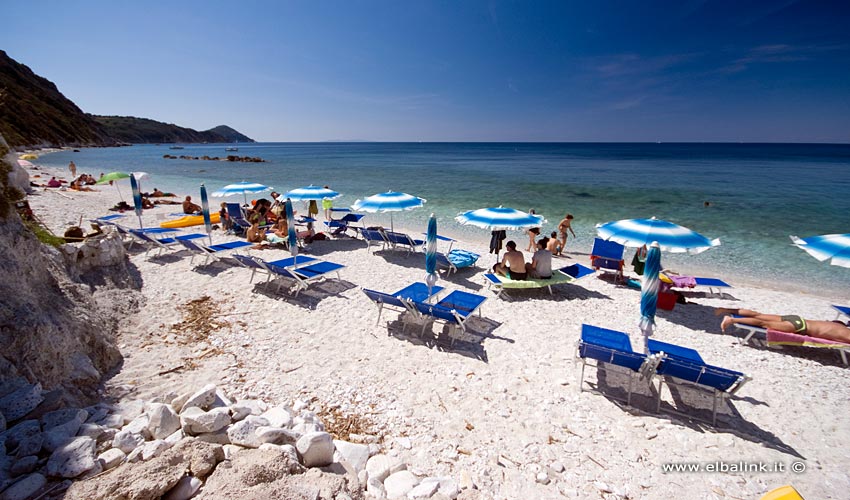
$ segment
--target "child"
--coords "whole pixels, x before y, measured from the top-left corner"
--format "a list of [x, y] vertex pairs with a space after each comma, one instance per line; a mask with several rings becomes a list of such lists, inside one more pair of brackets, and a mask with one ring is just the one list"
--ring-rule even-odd
[[233, 226], [233, 222], [230, 218], [227, 212], [226, 202], [221, 202], [221, 208], [219, 213], [220, 217], [220, 221], [222, 225], [222, 227], [228, 234], [232, 233]]

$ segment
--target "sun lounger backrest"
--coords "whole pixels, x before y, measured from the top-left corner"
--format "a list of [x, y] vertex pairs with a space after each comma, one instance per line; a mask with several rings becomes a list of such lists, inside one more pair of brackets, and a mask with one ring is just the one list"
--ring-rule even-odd
[[610, 259], [619, 260], [623, 259], [625, 248], [622, 244], [612, 241], [604, 240], [600, 238], [595, 238], [593, 247], [590, 253], [594, 256]]
[[377, 303], [382, 303], [404, 308], [404, 303], [400, 299], [389, 294], [368, 289], [363, 288], [363, 291], [370, 300]]
[[238, 254], [234, 254], [233, 257], [236, 261], [245, 267], [249, 268], [258, 269], [262, 269], [262, 267], [255, 258], [247, 255]]
[[479, 295], [456, 290], [438, 302], [438, 306], [451, 310], [457, 310], [462, 316], [466, 316], [478, 309], [482, 303], [486, 300], [486, 297]]
[[684, 359], [671, 356], [663, 356], [657, 370], [657, 374], [672, 377], [719, 390], [724, 392], [731, 389], [746, 377], [742, 373], [705, 364], [697, 364]]
[[582, 326], [581, 341], [579, 345], [579, 355], [630, 369], [639, 373], [647, 360], [647, 355], [633, 352], [628, 336], [621, 332], [584, 324]]

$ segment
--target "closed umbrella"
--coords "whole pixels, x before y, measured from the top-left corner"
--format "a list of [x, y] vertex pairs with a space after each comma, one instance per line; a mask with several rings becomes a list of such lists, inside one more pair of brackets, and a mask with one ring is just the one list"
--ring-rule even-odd
[[801, 239], [795, 236], [790, 236], [795, 245], [820, 261], [830, 260], [830, 264], [832, 265], [850, 268], [850, 233], [846, 234], [830, 234], [817, 236]]
[[661, 250], [676, 253], [687, 252], [693, 254], [698, 254], [712, 247], [720, 245], [720, 239], [710, 240], [706, 237], [687, 228], [674, 223], [652, 217], [648, 219], [630, 219], [611, 222], [597, 225], [597, 231], [600, 238], [617, 242], [630, 247], [641, 247], [658, 241]]
[[390, 212], [391, 220], [391, 231], [394, 231], [392, 212], [410, 210], [421, 207], [427, 200], [406, 193], [389, 191], [385, 193], [380, 193], [366, 198], [362, 200], [358, 199], [352, 205], [352, 209], [359, 211], [363, 211], [372, 213], [381, 212], [381, 213]]
[[647, 343], [646, 341], [652, 334], [654, 329], [658, 295], [660, 284], [659, 276], [660, 270], [660, 247], [657, 242], [653, 242], [650, 246], [647, 255], [641, 289], [640, 311], [641, 317], [639, 325], [641, 331], [645, 338], [644, 347]]
[[288, 242], [291, 255], [295, 258], [298, 253], [297, 231], [295, 225], [294, 215], [291, 200], [287, 199], [285, 203], [285, 213], [288, 230]]
[[138, 183], [134, 175], [130, 175], [131, 187], [133, 196], [134, 208], [136, 214], [139, 220], [140, 228], [143, 228], [141, 217], [143, 209], [142, 202], [142, 198], [140, 188]]
[[[102, 176], [97, 180], [96, 184], [99, 185], [106, 184], [112, 181], [116, 181], [122, 179], [130, 178], [130, 174], [125, 173], [115, 171], [117, 172], [111, 172]], [[121, 193], [117, 183], [114, 184], [117, 190], [122, 201], [123, 201], [123, 197]]]
[[244, 203], [247, 204], [247, 193], [257, 193], [270, 190], [273, 188], [257, 183], [253, 183], [242, 181], [243, 182], [228, 185], [219, 190], [212, 193], [212, 197], [227, 197], [239, 194], [243, 194]]
[[425, 260], [426, 274], [425, 281], [428, 287], [429, 297], [431, 294], [431, 290], [438, 280], [438, 276], [436, 271], [437, 253], [437, 224], [435, 215], [432, 213], [429, 220], [427, 228], [426, 243]]
[[202, 209], [202, 213], [204, 221], [205, 228], [208, 234], [210, 244], [212, 244], [211, 234], [212, 228], [209, 205], [207, 191], [203, 183], [200, 188], [200, 193]]

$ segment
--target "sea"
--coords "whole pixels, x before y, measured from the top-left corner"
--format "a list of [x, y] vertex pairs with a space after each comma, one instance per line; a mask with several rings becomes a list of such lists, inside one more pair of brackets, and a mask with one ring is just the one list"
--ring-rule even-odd
[[[532, 209], [545, 217], [544, 234], [551, 232], [568, 212], [574, 216], [573, 225], [577, 238], [567, 243], [573, 259], [583, 262], [592, 245], [597, 224], [622, 219], [658, 217], [682, 225], [723, 243], [700, 254], [663, 254], [662, 267], [687, 273], [716, 276], [728, 281], [850, 299], [850, 270], [818, 261], [791, 244], [790, 237], [850, 232], [850, 145], [798, 144], [573, 143], [325, 143], [266, 143], [238, 144], [239, 152], [225, 152], [226, 144], [193, 144], [174, 151], [169, 144], [60, 151], [40, 157], [39, 164], [65, 168], [72, 159], [82, 173], [145, 171], [150, 175], [142, 181], [142, 191], [160, 190], [193, 195], [197, 202], [201, 183], [211, 192], [230, 183], [242, 181], [259, 182], [281, 192], [310, 185], [327, 185], [343, 195], [334, 201], [336, 207], [350, 206], [356, 199], [391, 190], [409, 193], [428, 200], [422, 209], [392, 214], [394, 226], [424, 232], [431, 213], [437, 216], [439, 233], [465, 241], [488, 242], [489, 231], [456, 223], [454, 217], [461, 212], [478, 208], [504, 206], [526, 211]], [[163, 155], [224, 156], [230, 154], [263, 158], [263, 163], [167, 159]], [[366, 225], [390, 225], [390, 214], [368, 214]], [[524, 249], [529, 239], [523, 231], [510, 231], [508, 236]], [[119, 181], [119, 187], [129, 193], [129, 181]], [[634, 252], [627, 248], [627, 263]]]

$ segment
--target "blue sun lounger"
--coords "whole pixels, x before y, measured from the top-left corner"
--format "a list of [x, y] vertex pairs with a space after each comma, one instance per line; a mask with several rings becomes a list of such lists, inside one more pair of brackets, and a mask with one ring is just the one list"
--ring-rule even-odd
[[[422, 335], [428, 324], [427, 320], [431, 320], [449, 325], [455, 330], [466, 331], [466, 322], [478, 311], [481, 316], [480, 306], [488, 299], [483, 296], [466, 292], [455, 290], [435, 304], [431, 304], [412, 300], [407, 301], [408, 309], [413, 313], [418, 313], [423, 322]], [[455, 337], [451, 336], [451, 345], [454, 345]]]
[[[347, 233], [349, 229], [355, 229], [355, 237], [359, 228], [353, 225], [360, 222], [365, 216], [365, 214], [352, 213], [348, 213], [341, 218], [323, 222], [324, 223], [333, 236], [339, 236]], [[331, 209], [335, 211], [338, 209]]]
[[744, 385], [751, 378], [743, 373], [707, 364], [703, 360], [697, 351], [680, 346], [649, 339], [647, 345], [649, 352], [660, 357], [660, 361], [654, 374], [660, 379], [657, 391], [657, 399], [656, 412], [660, 411], [662, 382], [668, 386], [684, 384], [708, 390], [713, 395], [712, 416], [711, 425], [716, 425], [717, 404], [740, 390]]
[[419, 247], [423, 247], [426, 241], [413, 238], [407, 234], [391, 231], [384, 231], [384, 235], [387, 241], [394, 250], [397, 247], [405, 247], [409, 253], [418, 251]]
[[[629, 378], [626, 403], [630, 405], [634, 379], [646, 379], [647, 385], [660, 361], [659, 356], [648, 355], [633, 351], [631, 345], [629, 337], [624, 333], [591, 325], [583, 324], [581, 328], [581, 335], [577, 345], [577, 359], [581, 359], [582, 363], [579, 384], [579, 389], [583, 392], [585, 366], [589, 365], [588, 360], [595, 360], [594, 367], [598, 370], [606, 371], [610, 370], [626, 374]], [[600, 393], [599, 389], [590, 391]]]
[[360, 228], [360, 233], [364, 240], [367, 244], [367, 251], [370, 247], [380, 245], [382, 250], [388, 245], [388, 241], [385, 236], [383, 231], [371, 229]]
[[480, 255], [466, 250], [458, 249], [452, 249], [447, 254], [441, 253], [437, 253], [437, 267], [446, 268], [448, 274], [450, 274], [464, 268], [470, 267], [474, 265], [480, 257]]
[[850, 307], [847, 306], [831, 305], [832, 308], [837, 311], [836, 321], [837, 320], [838, 320], [843, 316], [850, 318]]
[[205, 234], [197, 233], [178, 235], [172, 237], [158, 238], [151, 235], [157, 233], [151, 233], [134, 229], [129, 231], [131, 235], [140, 240], [147, 245], [145, 254], [146, 256], [152, 247], [159, 248], [158, 256], [164, 251], [178, 245], [180, 240], [189, 240], [207, 237]]
[[430, 291], [425, 283], [421, 282], [416, 282], [394, 293], [389, 294], [369, 289], [363, 288], [364, 294], [378, 306], [378, 317], [375, 325], [380, 324], [380, 318], [384, 307], [391, 308], [401, 313], [408, 311], [405, 301], [423, 302], [427, 302], [440, 293], [444, 288], [436, 285], [432, 287]]
[[[311, 261], [290, 262], [298, 257], [295, 257], [279, 261], [269, 262], [260, 262], [270, 273], [276, 276], [290, 279], [294, 281], [294, 295], [296, 298], [301, 291], [307, 289], [311, 283], [327, 279], [331, 274], [336, 274], [336, 279], [340, 280], [339, 270], [345, 267], [344, 265], [326, 261], [322, 261], [307, 257], [300, 257], [310, 259]], [[280, 284], [278, 284], [278, 291], [280, 288]]]
[[195, 255], [203, 255], [205, 258], [204, 265], [211, 258], [217, 261], [219, 260], [217, 253], [240, 249], [254, 244], [243, 241], [236, 241], [220, 244], [208, 246], [201, 245], [190, 240], [178, 240], [178, 242], [191, 252], [190, 264], [193, 262]]
[[604, 240], [600, 238], [595, 238], [591, 254], [591, 266], [597, 270], [604, 269], [614, 271], [619, 279], [623, 280], [624, 254], [625, 248], [622, 244], [612, 241]]

